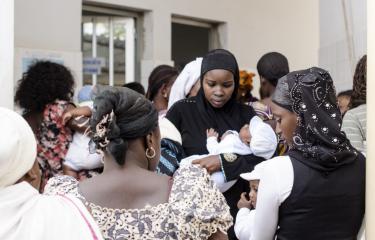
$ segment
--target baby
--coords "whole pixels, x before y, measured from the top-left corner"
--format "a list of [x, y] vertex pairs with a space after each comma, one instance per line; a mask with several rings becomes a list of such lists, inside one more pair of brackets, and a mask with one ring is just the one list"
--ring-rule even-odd
[[246, 239], [250, 239], [252, 230], [254, 225], [255, 212], [257, 200], [258, 188], [261, 177], [262, 170], [264, 167], [265, 162], [256, 165], [253, 171], [249, 173], [245, 173], [240, 175], [240, 177], [248, 181], [249, 181], [250, 191], [247, 197], [247, 193], [242, 193], [239, 201], [236, 206], [239, 208], [239, 212], [237, 213], [236, 220], [234, 228], [236, 236], [239, 240]]
[[[72, 176], [78, 178], [77, 172], [81, 170], [91, 170], [103, 167], [103, 163], [101, 161], [101, 155], [94, 153], [90, 153], [89, 148], [89, 144], [90, 138], [83, 133], [85, 132], [78, 132], [76, 131], [73, 136], [73, 139], [69, 146], [63, 165], [64, 174]], [[79, 107], [64, 113], [63, 118], [63, 122], [67, 122], [71, 119], [84, 122], [89, 120], [88, 119], [91, 115], [91, 110], [93, 107], [93, 103], [91, 97], [92, 86], [84, 86], [80, 91], [78, 95]]]
[[[239, 133], [230, 129], [222, 135], [220, 143], [218, 140], [218, 133], [212, 128], [207, 130], [207, 142], [206, 146], [209, 153], [208, 155], [217, 155], [224, 153], [233, 153], [241, 155], [247, 155], [251, 154], [268, 159], [274, 155], [277, 145], [277, 138], [275, 134], [267, 134], [271, 128], [268, 124], [264, 123], [259, 117], [256, 116], [251, 119], [250, 123], [243, 126]], [[220, 191], [224, 192], [234, 185], [237, 180], [226, 182], [223, 174], [220, 170], [219, 172], [215, 172], [211, 175], [211, 179], [215, 182]], [[206, 157], [207, 155], [194, 155], [182, 160], [180, 164], [189, 164], [194, 160]]]

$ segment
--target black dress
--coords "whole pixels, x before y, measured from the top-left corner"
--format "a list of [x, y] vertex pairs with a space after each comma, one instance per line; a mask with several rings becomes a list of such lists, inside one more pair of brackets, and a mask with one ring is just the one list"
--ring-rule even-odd
[[[218, 132], [220, 137], [226, 130], [232, 130], [239, 131], [243, 125], [248, 124], [252, 118], [256, 115], [252, 107], [235, 102], [231, 104], [230, 108], [214, 109], [207, 104], [202, 98], [203, 96], [198, 96], [182, 100], [173, 105], [166, 116], [175, 126], [181, 132], [182, 144], [186, 156], [208, 154], [206, 147], [206, 129], [213, 128]], [[252, 155], [243, 156], [230, 154], [228, 158], [222, 156], [222, 169], [227, 181], [238, 179], [235, 185], [223, 194], [226, 199], [234, 220], [239, 209], [236, 206], [242, 192], [249, 192], [249, 183], [239, 178], [240, 173], [252, 171], [255, 165], [264, 160], [263, 158]], [[236, 239], [234, 232], [232, 227], [228, 232], [229, 239]]]

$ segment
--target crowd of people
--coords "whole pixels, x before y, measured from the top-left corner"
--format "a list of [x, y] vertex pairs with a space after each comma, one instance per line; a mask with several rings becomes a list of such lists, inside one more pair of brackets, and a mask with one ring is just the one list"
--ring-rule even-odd
[[64, 65], [46, 61], [38, 61], [31, 66], [18, 83], [15, 98], [16, 105], [22, 110], [22, 114], [0, 107], [0, 223], [0, 239], [237, 239], [244, 240], [299, 239], [347, 240], [361, 238], [365, 206], [366, 104], [366, 55], [358, 62], [353, 79], [353, 89], [336, 95], [334, 82], [327, 70], [315, 67], [290, 72], [287, 58], [279, 52], [266, 53], [258, 60], [257, 69], [261, 85], [259, 101], [251, 93], [251, 82], [240, 80], [254, 75], [241, 73], [235, 56], [227, 50], [215, 49], [187, 64], [181, 71], [169, 65], [159, 65], [149, 75], [147, 91], [140, 83], [130, 83], [116, 87], [96, 85], [83, 86], [78, 95], [78, 102], [74, 104], [74, 77]]

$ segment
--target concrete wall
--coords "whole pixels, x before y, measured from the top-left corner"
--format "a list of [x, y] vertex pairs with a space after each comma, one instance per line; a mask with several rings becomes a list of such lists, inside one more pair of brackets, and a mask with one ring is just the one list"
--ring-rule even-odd
[[81, 25], [82, 5], [81, 1], [73, 0], [66, 0], [62, 1], [56, 0], [16, 0], [14, 3], [14, 14], [15, 18], [14, 25], [14, 44], [15, 56], [14, 63], [15, 67], [14, 72], [14, 81], [20, 79], [25, 68], [30, 63], [29, 59], [47, 59], [62, 63], [68, 67], [72, 72], [75, 78], [77, 87], [81, 86], [82, 78], [82, 65], [81, 42]]
[[13, 108], [13, 89], [14, 85], [13, 83], [14, 67], [13, 63], [14, 55], [14, 4], [13, 0], [2, 0], [0, 3], [0, 90], [0, 107], [5, 107], [11, 109]]
[[[222, 23], [219, 27], [221, 45], [230, 50], [236, 55], [241, 68], [254, 71], [258, 60], [264, 53], [271, 51], [279, 51], [287, 56], [292, 70], [310, 67], [318, 64], [319, 34], [319, 6], [317, 0], [286, 0], [282, 1], [268, 0], [239, 0], [235, 2], [223, 0], [191, 0], [187, 1], [175, 0], [92, 0], [83, 3], [101, 5], [143, 12], [143, 26], [142, 33], [143, 37], [141, 63], [141, 81], [145, 86], [150, 72], [156, 65], [164, 63], [173, 64], [171, 60], [171, 20], [173, 15], [205, 20], [211, 22]], [[62, 61], [72, 69], [79, 86], [82, 76], [81, 35], [80, 31], [81, 21], [82, 1], [74, 0], [15, 0], [15, 61], [15, 80], [20, 78], [24, 64], [23, 59], [34, 56], [39, 57], [55, 58]], [[258, 81], [255, 81], [255, 93], [257, 93]]]
[[[352, 88], [352, 80], [356, 63], [366, 52], [367, 25], [366, 16], [366, 0], [320, 0], [320, 8], [319, 12], [320, 16], [320, 38], [319, 61], [320, 66], [329, 70], [334, 80], [338, 92]], [[347, 19], [345, 22], [345, 14]]]
[[225, 23], [221, 28], [228, 36], [222, 36], [222, 45], [232, 51], [238, 59], [241, 68], [254, 70], [258, 59], [265, 53], [271, 51], [280, 51], [289, 58], [291, 69], [295, 70], [309, 67], [318, 64], [319, 34], [319, 8], [318, 1], [312, 0], [286, 0], [282, 1], [266, 0], [239, 0], [234, 2], [223, 0], [191, 0], [187, 1], [175, 0], [96, 0], [92, 1], [84, 1], [85, 3], [108, 4], [114, 6], [120, 6], [145, 11], [144, 32], [145, 36], [144, 45], [144, 52], [141, 73], [142, 83], [145, 83], [149, 73], [155, 65], [162, 63], [171, 63], [171, 16], [176, 15]]

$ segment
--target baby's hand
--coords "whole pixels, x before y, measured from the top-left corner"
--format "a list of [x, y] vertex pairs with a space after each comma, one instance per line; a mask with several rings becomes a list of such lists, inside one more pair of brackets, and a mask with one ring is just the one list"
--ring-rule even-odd
[[241, 197], [237, 204], [238, 209], [243, 208], [247, 208], [251, 209], [252, 205], [251, 200], [249, 200], [246, 198], [246, 194], [244, 191], [241, 195]]
[[72, 111], [68, 111], [64, 112], [64, 113], [62, 117], [62, 121], [63, 125], [64, 125], [72, 119], [73, 117]]
[[211, 137], [215, 137], [218, 138], [218, 133], [212, 128], [208, 129], [207, 130], [207, 138]]

